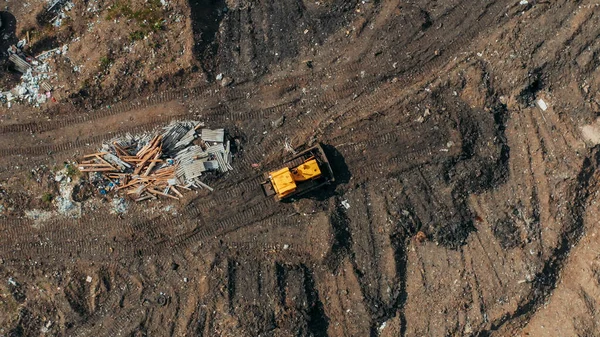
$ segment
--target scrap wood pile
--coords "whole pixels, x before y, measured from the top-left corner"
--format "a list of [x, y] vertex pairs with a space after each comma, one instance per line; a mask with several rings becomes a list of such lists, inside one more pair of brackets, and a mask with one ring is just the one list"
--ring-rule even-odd
[[223, 128], [214, 130], [202, 128], [203, 124], [191, 121], [173, 123], [163, 129], [161, 133], [136, 137], [129, 134], [104, 144], [99, 152], [85, 155], [78, 165], [80, 171], [101, 175], [99, 190], [102, 195], [108, 191], [124, 191], [128, 196], [137, 201], [166, 197], [176, 199], [183, 197], [182, 192], [193, 189], [206, 188], [212, 191], [213, 189], [198, 179], [204, 172], [227, 172], [233, 169], [231, 165], [232, 158], [229, 139], [225, 143], [225, 136]]

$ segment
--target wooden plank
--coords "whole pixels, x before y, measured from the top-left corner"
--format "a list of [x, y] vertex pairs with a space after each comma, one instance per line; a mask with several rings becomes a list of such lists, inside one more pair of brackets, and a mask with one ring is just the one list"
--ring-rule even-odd
[[113, 166], [102, 163], [89, 163], [91, 164], [86, 163], [82, 163], [77, 166], [94, 167], [105, 167], [109, 166], [113, 168], [114, 168]]
[[171, 186], [171, 190], [176, 193], [179, 197], [183, 198], [183, 195], [174, 187], [176, 186]]
[[115, 171], [121, 171], [119, 170], [110, 163], [98, 155], [96, 155], [96, 158], [103, 162], [104, 163], [108, 166], [112, 167]]
[[146, 176], [150, 175], [149, 174], [156, 165], [157, 162], [155, 161], [160, 157], [161, 153], [160, 150], [154, 157], [154, 158], [151, 162], [147, 169], [143, 175]]
[[148, 189], [149, 192], [154, 194], [159, 195], [165, 196], [176, 200], [178, 200], [180, 199], [176, 197], [168, 194], [163, 193], [159, 191], [155, 190], [151, 188]]
[[160, 148], [154, 148], [153, 150], [146, 154], [141, 162], [137, 164], [137, 166], [135, 170], [134, 169], [134, 174], [140, 174], [140, 173], [148, 160], [150, 160], [150, 158], [156, 154], [156, 152], [160, 151]]
[[108, 152], [99, 152], [97, 153], [96, 153], [85, 155], [82, 157], [85, 158], [96, 157], [102, 155], [108, 154]]
[[79, 171], [84, 172], [102, 172], [117, 171], [116, 169], [112, 168], [95, 168], [91, 169], [79, 169]]
[[139, 181], [135, 180], [133, 181], [132, 181], [122, 186], [116, 188], [117, 191], [127, 187], [133, 186], [134, 185], [140, 183]]

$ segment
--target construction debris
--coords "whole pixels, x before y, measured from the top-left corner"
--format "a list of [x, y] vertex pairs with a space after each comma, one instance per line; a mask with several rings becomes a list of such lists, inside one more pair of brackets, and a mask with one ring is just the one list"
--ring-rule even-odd
[[[15, 45], [8, 47], [9, 60], [14, 64], [15, 69], [23, 74], [21, 78], [21, 83], [19, 84], [10, 91], [4, 92], [0, 92], [0, 102], [6, 103], [10, 109], [12, 101], [22, 101], [37, 106], [44, 103], [52, 97], [51, 91], [53, 89], [49, 82], [52, 75], [49, 65], [44, 61], [53, 51], [47, 52], [35, 57], [26, 54], [23, 50], [27, 44], [27, 40], [21, 40]], [[62, 48], [57, 49], [56, 53], [66, 52], [66, 45]]]
[[537, 103], [538, 107], [543, 111], [546, 111], [548, 107], [545, 101], [544, 100], [540, 98], [541, 99], [538, 99], [536, 103]]
[[48, 8], [47, 11], [52, 12], [57, 15], [49, 21], [56, 27], [60, 27], [64, 19], [68, 18], [67, 12], [71, 10], [74, 6], [74, 3], [70, 1], [60, 0], [54, 0]]
[[223, 173], [233, 170], [231, 163], [232, 158], [229, 139], [226, 142], [224, 129], [213, 130], [204, 128], [200, 130], [202, 123], [193, 121], [173, 122], [155, 135], [148, 134], [136, 137], [129, 134], [104, 144], [98, 152], [85, 155], [78, 165], [79, 170], [94, 175], [90, 181], [96, 182], [100, 193], [105, 194], [109, 191], [122, 191], [130, 198], [136, 201], [150, 200], [164, 197], [178, 200], [183, 196], [183, 192], [193, 189], [205, 188], [212, 192], [211, 187], [200, 181], [200, 177], [206, 172], [210, 171]]

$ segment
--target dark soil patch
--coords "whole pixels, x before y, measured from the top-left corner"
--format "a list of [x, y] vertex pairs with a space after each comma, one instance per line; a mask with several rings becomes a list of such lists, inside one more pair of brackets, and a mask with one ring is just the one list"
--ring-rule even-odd
[[208, 74], [210, 78], [214, 78], [215, 57], [218, 46], [215, 37], [220, 23], [228, 9], [227, 8], [224, 0], [190, 0], [192, 25], [194, 36], [194, 53], [196, 57], [201, 63], [203, 70]]

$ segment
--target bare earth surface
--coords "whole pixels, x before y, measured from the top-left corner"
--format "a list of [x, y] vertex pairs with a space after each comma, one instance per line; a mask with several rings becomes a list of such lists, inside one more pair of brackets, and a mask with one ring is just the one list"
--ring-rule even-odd
[[[130, 12], [119, 1], [78, 1], [59, 29], [44, 20], [46, 1], [8, 1], [0, 7], [2, 19], [14, 18], [15, 29], [0, 28], [14, 44], [29, 31], [31, 55], [68, 44], [69, 52], [52, 60], [56, 101], [37, 108], [22, 104], [0, 107], [0, 336], [600, 336], [600, 234], [598, 209], [600, 121], [600, 6], [594, 1], [416, 1], [276, 1], [216, 0], [130, 1]], [[225, 127], [238, 141], [232, 171], [211, 181], [214, 192], [189, 193], [182, 203], [131, 204], [124, 215], [109, 211], [111, 200], [81, 186], [73, 195], [80, 208], [76, 215], [60, 215], [41, 195], [58, 192], [55, 170], [118, 134], [149, 131], [174, 119], [196, 119], [212, 127]], [[295, 146], [323, 142], [337, 177], [335, 185], [292, 203], [278, 203], [263, 196], [259, 185], [264, 171], [277, 168], [285, 158], [284, 141]], [[20, 80], [3, 56], [0, 60], [0, 88], [7, 91]], [[48, 216], [31, 217], [32, 210]], [[221, 72], [227, 83], [216, 79]]]

